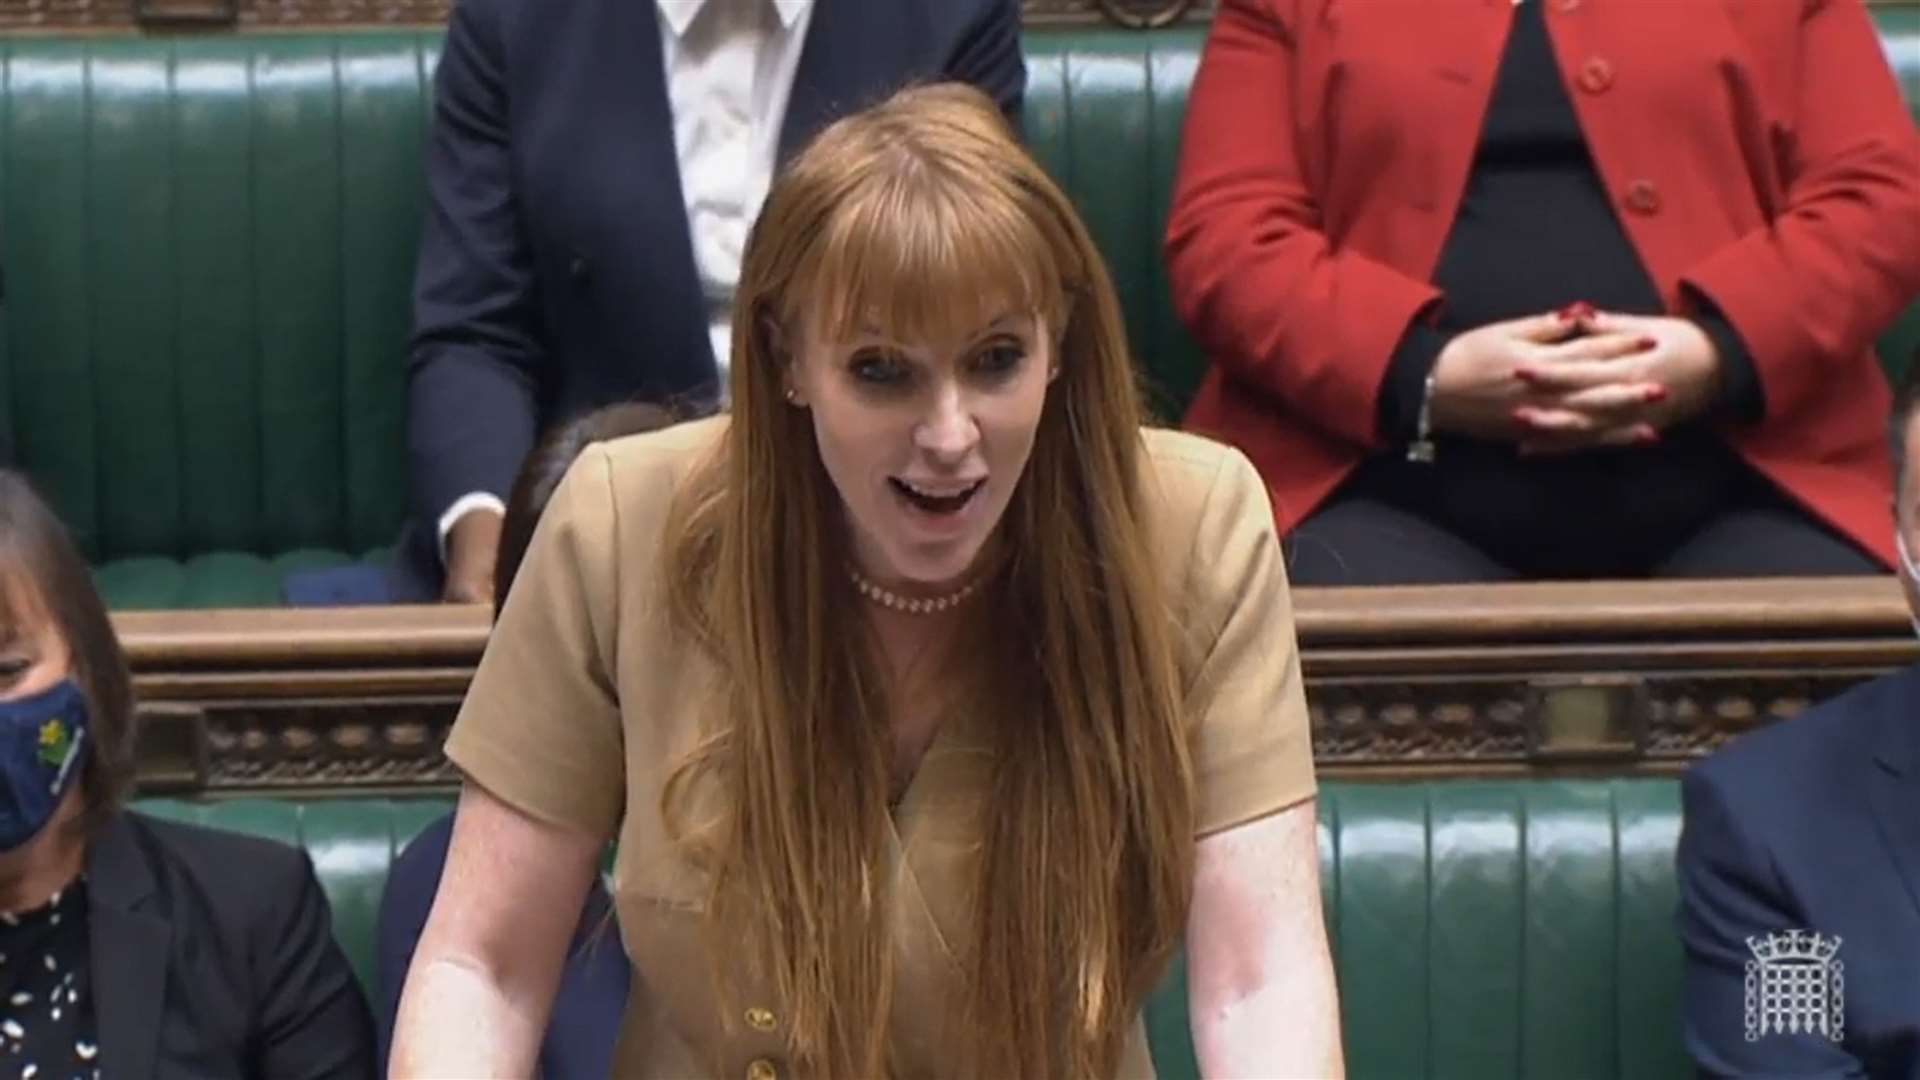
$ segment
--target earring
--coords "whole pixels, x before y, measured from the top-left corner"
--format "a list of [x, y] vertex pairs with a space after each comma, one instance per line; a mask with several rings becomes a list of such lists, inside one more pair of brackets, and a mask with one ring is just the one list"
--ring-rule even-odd
[[789, 404], [797, 402], [797, 394], [793, 388], [790, 386], [784, 389], [784, 398]]

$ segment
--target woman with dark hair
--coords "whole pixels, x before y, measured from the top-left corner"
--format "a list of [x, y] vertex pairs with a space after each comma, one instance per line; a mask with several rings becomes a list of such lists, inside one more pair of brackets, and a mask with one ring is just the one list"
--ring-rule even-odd
[[1146, 429], [1113, 283], [1073, 206], [981, 93], [951, 84], [910, 90], [829, 127], [780, 174], [748, 242], [734, 313], [730, 414], [587, 448], [552, 495], [446, 747], [465, 775], [448, 863], [404, 990], [390, 1065], [399, 1076], [525, 1075], [533, 1065], [575, 918], [610, 840], [619, 838], [612, 890], [633, 979], [613, 1071], [622, 1076], [1074, 1078], [1153, 1075], [1140, 1009], [1185, 944], [1195, 1051], [1208, 1075], [1335, 1076], [1342, 1070], [1335, 986], [1320, 907], [1313, 768], [1284, 572], [1264, 491], [1242, 455], [1194, 436]]
[[123, 808], [134, 767], [135, 725], [130, 672], [86, 566], [48, 507], [18, 474], [0, 470], [0, 830], [0, 1051], [22, 1077], [359, 1078], [374, 1072], [371, 1019], [355, 977], [331, 934], [328, 905], [305, 853], [271, 841], [152, 819]]

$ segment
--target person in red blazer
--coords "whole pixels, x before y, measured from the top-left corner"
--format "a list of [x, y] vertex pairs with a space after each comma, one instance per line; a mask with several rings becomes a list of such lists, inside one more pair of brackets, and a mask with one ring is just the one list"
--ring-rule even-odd
[[1175, 306], [1213, 361], [1185, 425], [1243, 448], [1267, 480], [1298, 583], [1387, 583], [1522, 578], [1880, 572], [1891, 566], [1891, 471], [1882, 427], [1890, 399], [1871, 344], [1920, 289], [1920, 143], [1860, 0], [1221, 0], [1192, 90], [1166, 243]]

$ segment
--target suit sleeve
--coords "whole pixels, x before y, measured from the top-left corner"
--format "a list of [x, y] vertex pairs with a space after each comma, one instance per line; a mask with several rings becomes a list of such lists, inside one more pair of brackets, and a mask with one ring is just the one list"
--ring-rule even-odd
[[1746, 938], [1793, 929], [1811, 929], [1795, 913], [1762, 845], [1749, 835], [1708, 770], [1696, 767], [1685, 776], [1682, 786], [1684, 820], [1678, 853], [1681, 935], [1685, 952], [1685, 1042], [1701, 1077], [1778, 1076], [1865, 1077], [1864, 1064], [1824, 1036], [1768, 1034], [1750, 1042], [1746, 1037], [1746, 964], [1752, 957]]
[[1859, 0], [1803, 0], [1793, 103], [1793, 133], [1788, 146], [1786, 203], [1771, 221], [1692, 267], [1681, 280], [1710, 299], [1746, 344], [1756, 368], [1768, 416], [1790, 414], [1806, 399], [1829, 392], [1828, 365], [1859, 356], [1920, 290], [1920, 142], [1883, 53], [1873, 23]]
[[408, 395], [409, 466], [415, 514], [431, 525], [461, 496], [481, 491], [504, 497], [536, 434], [536, 375], [545, 361], [532, 266], [512, 178], [503, 37], [493, 2], [471, 0], [455, 5], [435, 79], [434, 109], [427, 155], [428, 204], [416, 271]]
[[375, 1035], [368, 1007], [354, 972], [332, 934], [329, 906], [306, 852], [300, 852], [294, 872], [281, 876], [273, 889], [264, 890], [254, 938], [255, 971], [254, 1000], [259, 1003], [254, 1035], [255, 1065], [251, 1075], [276, 1080], [353, 1080], [375, 1076]]
[[1024, 56], [1021, 46], [1021, 21], [1019, 0], [987, 0], [978, 18], [965, 30], [946, 64], [943, 74], [946, 78], [971, 84], [994, 98], [1008, 118], [1018, 127], [1027, 79]]
[[1432, 286], [1352, 251], [1334, 249], [1321, 229], [1320, 194], [1309, 189], [1294, 144], [1294, 40], [1283, 11], [1289, 0], [1221, 0], [1191, 92], [1166, 239], [1170, 281], [1177, 312], [1212, 360], [1239, 380], [1284, 402], [1292, 415], [1315, 417], [1330, 433], [1360, 445], [1378, 444], [1376, 397], [1393, 353], [1416, 317], [1440, 296]]

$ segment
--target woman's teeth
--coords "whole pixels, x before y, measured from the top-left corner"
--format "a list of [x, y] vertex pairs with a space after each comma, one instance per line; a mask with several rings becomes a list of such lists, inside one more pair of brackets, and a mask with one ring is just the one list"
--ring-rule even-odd
[[974, 494], [984, 486], [984, 478], [962, 488], [945, 490], [921, 488], [897, 478], [889, 478], [890, 483], [907, 501], [925, 512], [936, 514], [947, 514], [956, 512], [964, 507]]

